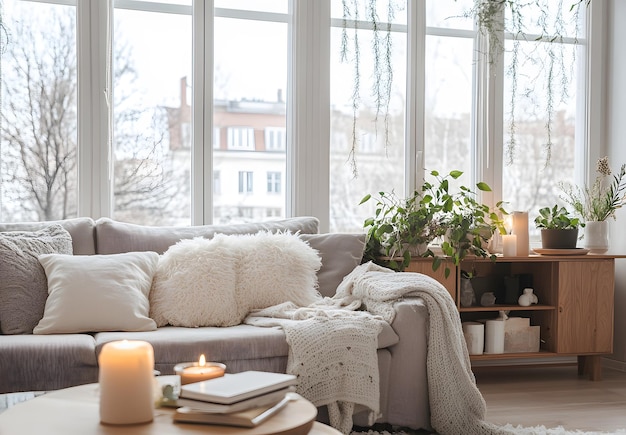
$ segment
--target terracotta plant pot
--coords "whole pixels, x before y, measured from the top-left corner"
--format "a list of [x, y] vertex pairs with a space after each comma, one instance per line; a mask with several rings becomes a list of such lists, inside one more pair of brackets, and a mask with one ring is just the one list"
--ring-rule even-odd
[[541, 231], [542, 249], [572, 249], [576, 248], [578, 236], [578, 229], [542, 229]]

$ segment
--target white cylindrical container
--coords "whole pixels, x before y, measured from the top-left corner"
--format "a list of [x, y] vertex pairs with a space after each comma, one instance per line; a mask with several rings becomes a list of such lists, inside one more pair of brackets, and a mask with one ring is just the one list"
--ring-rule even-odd
[[591, 253], [601, 254], [607, 252], [609, 248], [609, 221], [587, 221], [584, 232], [584, 244], [585, 248], [590, 249]]
[[496, 320], [486, 320], [485, 337], [485, 353], [490, 354], [496, 354], [504, 352], [504, 338], [505, 320], [498, 319]]
[[468, 352], [471, 355], [482, 355], [484, 348], [484, 324], [477, 322], [463, 322], [462, 327], [467, 346]]
[[528, 212], [514, 211], [512, 214], [512, 234], [516, 236], [516, 256], [529, 256], [529, 227]]
[[152, 421], [154, 405], [153, 386], [154, 355], [152, 346], [144, 341], [124, 340], [106, 343], [103, 347], [98, 358], [99, 368], [100, 412], [100, 419], [102, 423], [115, 425], [145, 423]]

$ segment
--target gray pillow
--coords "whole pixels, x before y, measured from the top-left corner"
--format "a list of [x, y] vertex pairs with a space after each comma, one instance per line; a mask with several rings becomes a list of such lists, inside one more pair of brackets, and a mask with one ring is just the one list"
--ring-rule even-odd
[[32, 232], [21, 231], [0, 233], [0, 300], [0, 329], [3, 334], [30, 334], [43, 316], [46, 300], [48, 296], [47, 279], [45, 272], [38, 259], [38, 255], [51, 253], [68, 254], [73, 254], [72, 239], [68, 231], [58, 224], [53, 224], [41, 230]]
[[333, 297], [338, 286], [346, 275], [353, 271], [353, 269], [361, 263], [365, 245], [365, 234], [333, 233], [327, 233], [325, 234], [300, 234], [300, 238], [307, 242], [314, 249], [318, 251], [322, 261], [322, 265], [317, 274], [319, 292], [324, 296]]

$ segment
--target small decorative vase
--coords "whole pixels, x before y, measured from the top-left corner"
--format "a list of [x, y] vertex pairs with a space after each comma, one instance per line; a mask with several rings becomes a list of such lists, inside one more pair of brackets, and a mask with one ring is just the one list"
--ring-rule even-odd
[[608, 221], [590, 221], [586, 222], [584, 234], [584, 246], [593, 253], [600, 254], [607, 252], [609, 247], [609, 239], [608, 234], [609, 230]]
[[533, 293], [533, 289], [531, 288], [525, 288], [522, 295], [520, 296], [518, 300], [518, 304], [521, 306], [529, 306], [532, 304], [537, 304], [538, 300], [537, 296]]

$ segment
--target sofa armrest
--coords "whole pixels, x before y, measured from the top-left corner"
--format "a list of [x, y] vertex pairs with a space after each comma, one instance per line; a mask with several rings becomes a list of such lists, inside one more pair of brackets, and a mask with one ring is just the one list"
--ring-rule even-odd
[[403, 299], [395, 304], [396, 315], [391, 325], [399, 338], [399, 342], [389, 348], [392, 355], [389, 385], [389, 399], [387, 413], [388, 419], [398, 425], [414, 428], [430, 429], [430, 420], [427, 369], [426, 361], [427, 357], [427, 344], [429, 319], [428, 310], [421, 297]]

